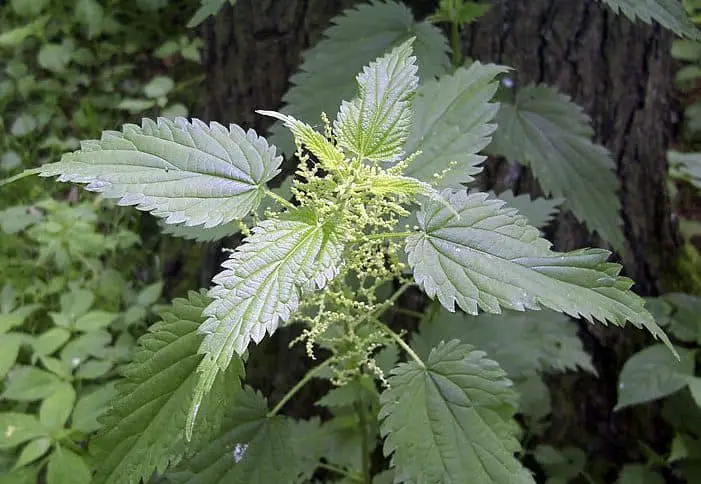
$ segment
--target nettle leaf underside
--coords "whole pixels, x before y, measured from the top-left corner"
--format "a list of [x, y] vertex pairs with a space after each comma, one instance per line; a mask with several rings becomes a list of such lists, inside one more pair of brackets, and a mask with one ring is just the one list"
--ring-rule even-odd
[[362, 159], [378, 161], [394, 161], [400, 158], [412, 123], [412, 111], [409, 100], [418, 85], [416, 57], [412, 56], [412, 46], [414, 39], [410, 39], [384, 56], [370, 63], [356, 78], [358, 85], [358, 97], [350, 101], [343, 101], [334, 124], [334, 131], [339, 145], [356, 154]]
[[[180, 460], [190, 448], [185, 439], [185, 425], [191, 400], [197, 381], [196, 369], [202, 357], [196, 353], [203, 337], [196, 330], [203, 321], [202, 310], [212, 301], [202, 293], [190, 292], [188, 299], [174, 299], [171, 307], [162, 314], [162, 321], [153, 325], [147, 334], [141, 337], [131, 363], [123, 371], [123, 377], [118, 386], [118, 393], [109, 410], [101, 419], [104, 426], [91, 446], [98, 469], [93, 483], [137, 483], [149, 478], [154, 471], [163, 472], [169, 466]], [[236, 400], [240, 390], [239, 381], [244, 372], [242, 362], [238, 360], [219, 376], [215, 389], [201, 402], [200, 417], [190, 445], [197, 446], [208, 442], [219, 429], [230, 405]]]
[[499, 127], [488, 150], [529, 166], [544, 192], [566, 200], [566, 205], [579, 220], [585, 223], [591, 231], [596, 231], [618, 251], [623, 251], [624, 239], [620, 214], [620, 203], [617, 193], [619, 183], [614, 170], [615, 166], [610, 154], [605, 148], [592, 142], [593, 131], [588, 117], [579, 106], [553, 88], [543, 85], [531, 85], [519, 90], [513, 103], [503, 103], [496, 118]]
[[552, 252], [550, 242], [539, 236], [539, 231], [513, 209], [504, 207], [504, 202], [488, 198], [487, 194], [477, 192], [468, 194], [466, 190], [445, 191], [445, 198], [449, 200], [450, 208], [433, 201], [426, 202], [418, 214], [420, 231], [408, 237], [406, 247], [409, 262], [417, 282], [431, 298], [437, 297], [443, 306], [454, 312], [456, 304], [469, 314], [477, 314], [478, 309], [492, 313], [501, 313], [501, 307], [520, 311], [538, 309], [542, 306], [590, 321], [611, 322], [622, 327], [628, 320], [637, 327], [644, 327], [670, 347], [669, 339], [645, 309], [643, 299], [630, 291], [632, 280], [619, 276], [621, 265], [607, 262], [610, 252], [602, 249], [582, 249], [566, 253]]
[[521, 449], [516, 434], [519, 428], [512, 419], [516, 409], [517, 394], [497, 363], [486, 358], [485, 353], [453, 340], [439, 345], [431, 353], [424, 368], [414, 361], [398, 365], [388, 380], [389, 388], [381, 396], [381, 433], [385, 439], [384, 450], [386, 455], [392, 454], [391, 464], [395, 471], [395, 482], [468, 482], [476, 484], [531, 484], [535, 482], [529, 473], [513, 455]]
[[198, 370], [200, 377], [193, 404], [194, 414], [201, 398], [210, 388], [218, 372], [226, 368], [234, 353], [243, 354], [251, 340], [259, 343], [266, 333], [273, 334], [281, 320], [286, 322], [298, 308], [302, 295], [317, 288], [323, 288], [338, 272], [344, 248], [342, 236], [333, 222], [320, 222], [310, 210], [300, 209], [283, 218], [263, 221], [222, 266], [226, 269], [212, 279], [216, 285], [208, 294], [215, 299], [203, 312], [207, 319], [199, 330], [205, 337], [199, 350], [205, 356]]
[[[407, 169], [405, 174], [439, 186], [456, 186], [473, 181], [475, 175], [482, 171], [480, 165], [487, 157], [477, 154], [490, 143], [490, 136], [498, 126], [493, 122], [499, 108], [499, 104], [491, 102], [498, 86], [496, 76], [507, 71], [506, 67], [475, 62], [468, 68], [460, 68], [454, 74], [442, 76], [439, 80], [427, 82], [420, 87], [412, 102], [415, 113], [415, 122], [411, 130], [405, 149], [407, 153], [420, 152]], [[433, 174], [442, 175], [438, 180]]]
[[616, 13], [622, 12], [627, 17], [632, 20], [639, 19], [646, 23], [650, 23], [654, 20], [666, 28], [671, 30], [678, 35], [690, 38], [696, 40], [701, 40], [701, 34], [687, 14], [681, 1], [677, 0], [600, 0], [609, 7]]
[[134, 205], [141, 210], [150, 211], [156, 216], [164, 218], [166, 223], [209, 228], [240, 219], [256, 208], [260, 202], [266, 183], [278, 174], [282, 158], [275, 155], [275, 148], [252, 130], [245, 131], [234, 123], [227, 128], [215, 122], [208, 125], [198, 120], [158, 118], [156, 122], [144, 118], [141, 127], [131, 124], [124, 125], [122, 132], [104, 131], [100, 140], [82, 141], [80, 150], [64, 155], [60, 162], [43, 165], [40, 169], [40, 176], [60, 175], [58, 180], [85, 183], [88, 190], [99, 192], [109, 198], [119, 198], [119, 205]]

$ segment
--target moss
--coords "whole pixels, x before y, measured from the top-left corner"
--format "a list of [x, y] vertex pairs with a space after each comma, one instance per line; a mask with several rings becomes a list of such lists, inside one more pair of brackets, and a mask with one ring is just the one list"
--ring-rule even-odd
[[679, 254], [669, 272], [665, 274], [661, 282], [661, 288], [663, 293], [672, 292], [682, 292], [701, 296], [701, 254], [695, 246], [690, 243], [686, 243], [681, 249]]

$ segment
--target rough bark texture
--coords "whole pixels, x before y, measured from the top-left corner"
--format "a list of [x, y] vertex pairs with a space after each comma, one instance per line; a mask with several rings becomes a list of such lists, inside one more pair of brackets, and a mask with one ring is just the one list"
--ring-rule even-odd
[[[533, 83], [547, 83], [572, 96], [592, 118], [597, 140], [611, 151], [617, 163], [627, 250], [622, 259], [627, 274], [635, 280], [638, 293], [656, 295], [665, 272], [669, 270], [677, 253], [678, 241], [671, 219], [671, 207], [665, 191], [666, 166], [665, 153], [673, 128], [673, 111], [670, 106], [671, 77], [670, 36], [657, 26], [651, 27], [616, 16], [597, 1], [553, 0], [496, 0], [489, 14], [465, 32], [464, 43], [470, 55], [482, 61], [498, 62], [513, 67], [516, 86]], [[601, 376], [597, 380], [580, 375], [571, 375], [553, 379], [554, 423], [550, 432], [556, 441], [573, 443], [588, 447], [590, 454], [620, 463], [640, 455], [636, 438], [659, 443], [659, 432], [643, 409], [611, 414], [616, 398], [616, 376], [622, 364], [643, 337], [640, 333], [590, 326], [584, 328], [583, 336], [594, 356]], [[564, 251], [591, 244], [585, 230], [568, 214], [559, 217], [553, 233], [556, 247]], [[503, 163], [490, 169], [492, 181], [503, 184], [503, 177], [511, 168]], [[532, 178], [524, 171], [514, 182], [521, 190], [535, 187]]]
[[[206, 69], [206, 97], [201, 119], [236, 123], [264, 134], [270, 123], [269, 119], [255, 114], [254, 109], [277, 109], [281, 104], [281, 99], [288, 87], [288, 79], [301, 63], [301, 53], [318, 40], [322, 31], [329, 26], [330, 19], [355, 2], [350, 0], [238, 0], [233, 9], [227, 5], [218, 14], [203, 24], [202, 33], [205, 41], [204, 58]], [[248, 380], [275, 402], [304, 372], [307, 359], [299, 345], [292, 352], [288, 349], [289, 335], [283, 328], [271, 339], [266, 339], [255, 352], [255, 357], [247, 366]], [[222, 247], [234, 247], [236, 240], [209, 244], [200, 273], [200, 285], [207, 287], [212, 276], [218, 272], [220, 263], [228, 255], [222, 252]]]

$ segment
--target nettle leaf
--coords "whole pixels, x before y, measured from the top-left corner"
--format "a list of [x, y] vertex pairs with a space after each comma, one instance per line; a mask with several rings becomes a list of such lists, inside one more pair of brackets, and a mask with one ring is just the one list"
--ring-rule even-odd
[[189, 122], [183, 118], [177, 118], [173, 121], [159, 117], [156, 122], [144, 118], [141, 127], [131, 124], [124, 125], [122, 132], [104, 131], [100, 140], [82, 141], [80, 150], [64, 155], [60, 162], [43, 165], [40, 169], [40, 176], [60, 175], [58, 180], [85, 183], [88, 190], [99, 192], [109, 198], [119, 198], [119, 205], [134, 205], [141, 210], [150, 211], [156, 216], [165, 218], [166, 223], [210, 228], [242, 218], [258, 206], [267, 182], [277, 175], [282, 158], [275, 155], [275, 148], [252, 130], [245, 131], [234, 123], [227, 128], [217, 123], [206, 124], [196, 119]]
[[[505, 201], [508, 206], [517, 209], [520, 214], [526, 217], [530, 225], [540, 228], [547, 226], [558, 211], [557, 207], [564, 203], [564, 199], [558, 199], [560, 198], [550, 199], [539, 197], [535, 199], [531, 199], [529, 194], [525, 193], [517, 196], [511, 190], [507, 190], [494, 197]], [[494, 194], [490, 191], [490, 195]]]
[[[210, 442], [201, 444], [192, 457], [182, 462], [167, 475], [169, 481], [181, 484], [246, 484], [291, 483], [298, 482], [299, 476], [310, 476], [319, 460], [309, 459], [307, 451], [312, 447], [318, 447], [322, 436], [318, 421], [298, 422], [282, 416], [268, 416], [267, 402], [261, 394], [247, 387], [241, 393], [230, 410], [226, 423], [221, 432]], [[318, 451], [310, 453], [319, 455]]]
[[416, 59], [412, 54], [413, 39], [409, 39], [384, 56], [370, 63], [355, 77], [358, 84], [358, 97], [350, 101], [343, 101], [334, 124], [334, 133], [340, 146], [356, 154], [361, 159], [377, 161], [396, 161], [402, 156], [403, 150], [412, 122], [412, 114], [410, 98], [415, 92], [418, 85]]
[[585, 352], [577, 333], [577, 324], [573, 323], [566, 315], [550, 310], [531, 312], [504, 311], [501, 315], [483, 313], [477, 316], [468, 315], [460, 312], [452, 313], [443, 308], [432, 319], [423, 321], [420, 326], [419, 331], [412, 339], [412, 346], [421, 355], [428, 355], [431, 348], [440, 342], [456, 338], [486, 352], [488, 356], [498, 362], [510, 378], [522, 378], [536, 372], [560, 372], [584, 370], [596, 375], [589, 353]]
[[515, 435], [518, 428], [513, 420], [517, 396], [505, 374], [495, 361], [487, 359], [484, 353], [454, 340], [448, 343], [442, 343], [432, 351], [424, 367], [413, 361], [401, 364], [393, 370], [388, 382], [390, 387], [381, 394], [381, 434], [385, 438], [384, 451], [387, 456], [393, 453], [391, 463], [396, 472], [395, 481], [434, 482], [506, 483], [510, 484], [535, 482], [529, 473], [513, 455], [521, 449]]
[[[450, 67], [447, 41], [441, 30], [426, 22], [417, 22], [409, 8], [401, 3], [376, 1], [352, 7], [331, 20], [332, 26], [324, 32], [324, 39], [303, 54], [304, 60], [298, 72], [290, 78], [291, 87], [283, 97], [284, 106], [281, 112], [312, 123], [318, 122], [322, 113], [334, 113], [343, 100], [352, 99], [356, 94], [357, 85], [354, 78], [366, 65], [414, 36], [413, 50], [417, 59], [419, 78], [429, 79], [447, 72]], [[279, 122], [272, 129], [271, 141], [289, 156], [295, 152], [292, 139]]]
[[701, 34], [687, 14], [682, 3], [678, 0], [600, 0], [616, 13], [622, 12], [628, 18], [633, 21], [639, 19], [646, 23], [650, 24], [653, 20], [682, 37], [686, 37], [697, 40], [701, 40]]
[[514, 209], [504, 207], [503, 201], [488, 198], [487, 194], [478, 192], [468, 194], [467, 190], [445, 191], [445, 196], [451, 207], [432, 201], [424, 202], [418, 216], [420, 231], [407, 237], [406, 251], [417, 282], [431, 298], [437, 297], [443, 306], [454, 312], [456, 304], [469, 314], [477, 314], [478, 310], [498, 314], [504, 308], [521, 311], [545, 307], [593, 322], [594, 317], [602, 323], [611, 322], [622, 327], [627, 320], [638, 328], [644, 327], [671, 348], [668, 338], [645, 309], [643, 299], [630, 291], [632, 280], [619, 276], [621, 265], [607, 262], [610, 252], [602, 249], [583, 249], [565, 253], [552, 251], [550, 242], [540, 237], [537, 229], [528, 225], [526, 219]]
[[282, 218], [263, 221], [222, 266], [226, 269], [212, 279], [216, 285], [208, 294], [215, 299], [203, 312], [207, 319], [199, 330], [205, 337], [199, 350], [205, 356], [198, 369], [200, 377], [193, 403], [193, 410], [188, 425], [190, 429], [201, 398], [210, 388], [218, 372], [227, 368], [234, 353], [243, 354], [251, 341], [260, 342], [266, 333], [272, 334], [277, 328], [280, 321], [287, 321], [298, 308], [301, 295], [323, 286], [338, 273], [344, 247], [342, 235], [333, 221], [321, 222], [311, 210], [299, 209]]
[[[140, 339], [131, 363], [123, 370], [123, 379], [117, 387], [118, 393], [109, 410], [100, 420], [104, 425], [94, 443], [95, 462], [100, 465], [94, 483], [136, 483], [149, 478], [154, 471], [164, 472], [167, 466], [177, 463], [188, 450], [184, 431], [190, 403], [197, 381], [196, 368], [202, 357], [196, 353], [203, 337], [196, 330], [204, 319], [200, 314], [211, 300], [200, 293], [190, 292], [188, 299], [174, 299], [171, 308], [162, 314], [162, 321], [152, 326], [149, 332]], [[227, 371], [219, 375], [214, 390], [200, 403], [200, 416], [193, 434], [192, 445], [196, 446], [208, 441], [219, 431], [228, 407], [232, 405], [241, 391], [239, 380], [243, 374], [243, 363], [237, 358]]]
[[618, 181], [614, 170], [615, 166], [609, 152], [603, 147], [592, 142], [593, 131], [590, 125], [590, 119], [579, 106], [553, 88], [543, 85], [538, 86], [530, 85], [518, 91], [513, 103], [503, 103], [496, 118], [499, 128], [495, 133], [489, 151], [528, 165], [545, 193], [566, 200], [566, 205], [580, 221], [586, 223], [590, 230], [597, 232], [618, 251], [623, 249], [624, 239], [621, 227], [620, 202], [617, 196]]
[[[439, 79], [426, 82], [419, 88], [412, 104], [415, 112], [415, 122], [405, 147], [407, 153], [421, 152], [408, 167], [405, 174], [439, 186], [455, 186], [473, 181], [475, 175], [483, 170], [479, 166], [487, 157], [476, 154], [488, 145], [496, 126], [493, 122], [499, 108], [499, 104], [490, 102], [498, 87], [495, 77], [509, 68], [490, 64], [484, 65], [476, 61], [468, 68], [461, 68], [451, 75], [445, 75]], [[439, 174], [438, 180], [434, 174]]]
[[624, 365], [619, 377], [617, 410], [629, 406], [662, 398], [680, 390], [688, 385], [688, 380], [694, 373], [696, 350], [688, 350], [677, 346], [676, 351], [682, 357], [678, 361], [664, 346], [657, 344], [649, 347], [633, 355]]

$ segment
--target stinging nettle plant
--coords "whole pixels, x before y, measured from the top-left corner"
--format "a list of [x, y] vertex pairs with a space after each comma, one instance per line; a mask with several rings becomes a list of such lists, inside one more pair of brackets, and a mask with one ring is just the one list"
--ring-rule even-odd
[[[83, 141], [79, 150], [38, 169], [41, 176], [59, 176], [58, 180], [88, 184], [86, 188], [150, 212], [178, 230], [241, 230], [247, 237], [230, 255], [210, 290], [179, 298], [142, 340], [132, 363], [124, 369], [124, 381], [93, 448], [98, 466], [95, 482], [138, 482], [158, 471], [176, 482], [295, 482], [312, 476], [319, 465], [332, 472], [344, 471], [318, 462], [322, 454], [324, 426], [316, 420], [298, 421], [279, 414], [284, 405], [311, 377], [329, 377], [338, 389], [358, 393], [361, 428], [362, 472], [347, 478], [370, 483], [369, 452], [375, 418], [396, 482], [499, 482], [535, 482], [516, 456], [520, 449], [515, 415], [518, 397], [504, 371], [481, 350], [458, 340], [439, 343], [423, 358], [380, 319], [407, 289], [415, 285], [449, 311], [500, 313], [504, 309], [522, 311], [548, 308], [580, 319], [644, 328], [675, 351], [616, 264], [606, 261], [611, 253], [600, 248], [558, 253], [522, 215], [494, 196], [465, 188], [485, 158], [477, 154], [490, 143], [499, 106], [492, 100], [505, 67], [476, 62], [438, 80], [420, 85], [412, 38], [369, 64], [357, 76], [357, 97], [342, 102], [333, 123], [323, 114], [319, 129], [286, 113], [258, 111], [279, 121], [293, 134], [299, 163], [287, 193], [266, 186], [279, 172], [282, 158], [267, 140], [238, 126], [163, 118], [104, 132], [100, 140]], [[298, 341], [305, 344], [310, 358], [330, 354], [270, 410], [264, 397], [242, 383], [247, 351], [282, 324], [300, 324]], [[473, 118], [472, 130], [460, 139], [451, 131], [449, 95], [458, 85], [467, 90]], [[396, 364], [379, 349], [399, 347], [407, 354], [406, 362]], [[364, 404], [374, 378], [383, 390], [376, 404]], [[388, 373], [379, 360], [391, 360]], [[454, 151], [442, 145], [459, 141]], [[395, 290], [388, 296], [381, 295], [389, 286]]]

